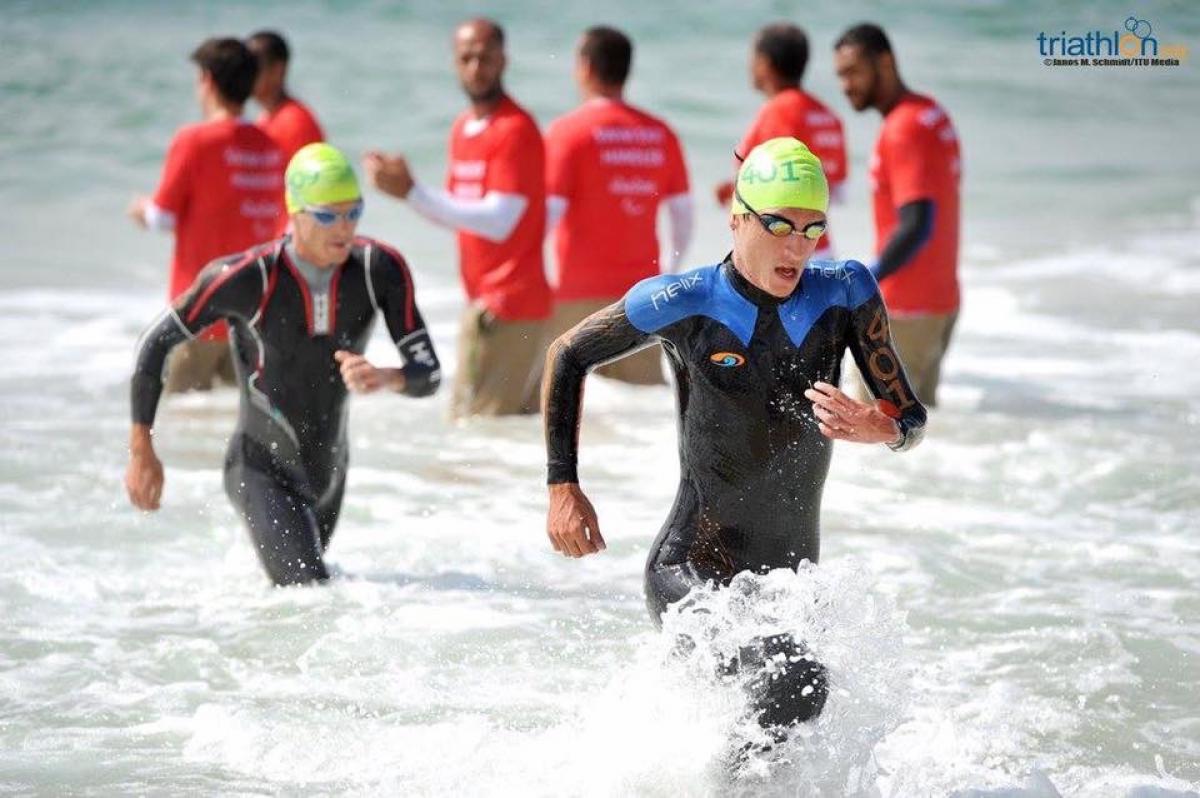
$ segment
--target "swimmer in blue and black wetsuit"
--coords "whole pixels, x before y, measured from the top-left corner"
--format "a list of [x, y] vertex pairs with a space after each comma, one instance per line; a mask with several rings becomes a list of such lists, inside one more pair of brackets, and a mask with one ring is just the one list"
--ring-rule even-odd
[[[909, 449], [920, 441], [927, 414], [915, 397], [891, 341], [886, 310], [872, 274], [858, 261], [809, 261], [824, 230], [829, 190], [818, 159], [795, 138], [776, 138], [755, 147], [739, 170], [732, 210], [733, 252], [722, 263], [679, 274], [660, 275], [637, 284], [622, 300], [588, 318], [558, 339], [548, 351], [543, 401], [548, 453], [549, 511], [547, 532], [556, 551], [577, 558], [605, 549], [594, 509], [578, 484], [577, 451], [584, 379], [590, 369], [660, 342], [675, 374], [679, 417], [680, 485], [671, 511], [651, 550], [645, 573], [646, 601], [656, 622], [667, 607], [706, 581], [725, 586], [740, 571], [764, 572], [818, 560], [820, 502], [835, 439]], [[758, 722], [776, 731], [818, 715], [828, 694], [825, 668], [805, 655], [804, 643], [781, 634], [761, 641], [757, 651], [742, 654], [740, 668], [770, 658], [786, 663], [780, 671], [751, 680]], [[878, 401], [858, 402], [835, 387], [848, 347]]]
[[[343, 153], [326, 144], [311, 144], [298, 151], [286, 170], [286, 199], [294, 232], [280, 240], [210, 263], [187, 292], [179, 297], [145, 333], [139, 344], [131, 391], [133, 421], [126, 486], [132, 504], [147, 511], [159, 508], [164, 473], [152, 445], [151, 430], [163, 384], [163, 368], [170, 349], [221, 320], [228, 321], [241, 395], [240, 412], [225, 463], [225, 490], [249, 528], [259, 559], [273, 583], [281, 585], [322, 581], [330, 576], [322, 557], [335, 527], [342, 500], [348, 461], [346, 402], [348, 391], [367, 393], [386, 388], [417, 398], [433, 394], [440, 382], [439, 363], [416, 303], [412, 278], [403, 257], [385, 245], [354, 234], [363, 206], [357, 178]], [[376, 368], [362, 356], [376, 316], [382, 316], [404, 362], [400, 369]]]

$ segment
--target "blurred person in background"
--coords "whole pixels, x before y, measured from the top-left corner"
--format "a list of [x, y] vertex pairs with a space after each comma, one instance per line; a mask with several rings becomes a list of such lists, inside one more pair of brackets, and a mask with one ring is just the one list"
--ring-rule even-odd
[[287, 91], [286, 80], [292, 52], [285, 40], [278, 32], [264, 30], [252, 34], [245, 43], [258, 59], [259, 73], [254, 86], [253, 97], [263, 110], [255, 123], [272, 137], [282, 150], [286, 164], [299, 149], [308, 144], [323, 141], [326, 136], [311, 109]]
[[[241, 41], [229, 37], [204, 41], [190, 56], [197, 67], [195, 90], [204, 121], [181, 128], [170, 143], [159, 186], [152, 197], [137, 196], [128, 208], [128, 215], [140, 227], [174, 232], [174, 247], [169, 284], [169, 299], [177, 298], [194, 282], [203, 267], [215, 258], [242, 250], [275, 236], [284, 217], [282, 205], [283, 170], [286, 163], [277, 144], [259, 128], [244, 121], [240, 116], [256, 82], [258, 60]], [[232, 384], [235, 375], [224, 324], [215, 326], [194, 339], [189, 339], [171, 353], [165, 389], [168, 393], [210, 389], [216, 381]]]
[[409, 203], [412, 208], [435, 223], [457, 231], [461, 279], [469, 303], [461, 317], [451, 415], [456, 418], [536, 413], [545, 323], [551, 312], [552, 296], [544, 271], [542, 248], [545, 228], [545, 156], [542, 137], [532, 116], [507, 95], [502, 80], [507, 61], [504, 30], [493, 20], [479, 18], [466, 21], [455, 30], [453, 44], [456, 73], [470, 104], [453, 123], [450, 137], [448, 174], [444, 191], [417, 181], [405, 156], [372, 151], [364, 156], [365, 171], [378, 190]]
[[[775, 137], [791, 136], [805, 143], [820, 158], [830, 189], [831, 201], [841, 202], [842, 189], [848, 174], [848, 161], [842, 121], [827, 106], [801, 86], [809, 57], [808, 35], [797, 25], [781, 22], [768, 25], [759, 30], [754, 39], [750, 63], [751, 85], [767, 98], [735, 150], [734, 173], [739, 169], [735, 159], [744, 157], [758, 144]], [[718, 184], [715, 192], [718, 204], [725, 206], [732, 200], [733, 183], [728, 181]], [[819, 259], [833, 257], [832, 241], [828, 229], [815, 256]]]
[[878, 25], [861, 24], [848, 29], [834, 44], [834, 65], [843, 91], [855, 111], [878, 110], [884, 119], [870, 164], [876, 234], [876, 262], [871, 265], [890, 313], [894, 340], [909, 372], [918, 397], [929, 407], [936, 406], [942, 363], [949, 345], [960, 307], [958, 271], [961, 166], [959, 140], [949, 116], [933, 98], [910, 91], [901, 78], [888, 37]]
[[[550, 341], [600, 309], [619, 300], [635, 283], [664, 271], [677, 272], [693, 232], [693, 207], [683, 153], [677, 136], [665, 122], [625, 102], [624, 89], [632, 64], [633, 44], [623, 32], [602, 25], [585, 30], [577, 47], [574, 76], [583, 98], [581, 106], [551, 123], [546, 132], [548, 216], [547, 229], [555, 232], [556, 273], [554, 313], [547, 328]], [[597, 370], [601, 375], [636, 384], [664, 384], [660, 347], [654, 346]], [[667, 207], [671, 233], [666, 265], [662, 268], [656, 225], [660, 205]]]

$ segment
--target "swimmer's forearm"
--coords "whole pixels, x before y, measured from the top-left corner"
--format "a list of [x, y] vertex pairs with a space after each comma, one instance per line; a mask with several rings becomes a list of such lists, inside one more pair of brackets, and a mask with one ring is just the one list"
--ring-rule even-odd
[[142, 425], [148, 427], [152, 426], [155, 418], [163, 387], [161, 378], [139, 371], [132, 376], [130, 385], [131, 407], [131, 417], [135, 426]]
[[578, 429], [581, 417], [582, 389], [587, 370], [580, 365], [563, 336], [554, 342], [547, 353], [542, 411], [546, 428], [547, 460], [547, 484], [552, 485], [578, 482], [577, 463]]
[[131, 427], [129, 442], [129, 448], [131, 457], [143, 456], [147, 454], [153, 454], [153, 434], [151, 426], [147, 424], [134, 423]]

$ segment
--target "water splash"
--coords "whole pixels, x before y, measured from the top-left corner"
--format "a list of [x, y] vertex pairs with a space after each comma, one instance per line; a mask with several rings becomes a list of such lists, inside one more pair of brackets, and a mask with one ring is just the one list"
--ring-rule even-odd
[[[858, 564], [849, 560], [818, 568], [805, 562], [797, 572], [781, 569], [763, 575], [739, 574], [727, 588], [701, 587], [665, 613], [662, 633], [645, 638], [633, 663], [620, 670], [609, 686], [584, 707], [572, 741], [577, 749], [591, 752], [600, 764], [587, 772], [588, 794], [691, 795], [878, 795], [873, 748], [903, 720], [911, 675], [902, 644], [903, 620], [891, 601], [876, 588], [873, 577]], [[760, 727], [748, 700], [751, 683], [762, 674], [745, 670], [732, 672], [727, 665], [758, 640], [783, 633], [804, 642], [809, 653], [828, 670], [829, 699], [817, 720], [795, 726], [779, 740]]]

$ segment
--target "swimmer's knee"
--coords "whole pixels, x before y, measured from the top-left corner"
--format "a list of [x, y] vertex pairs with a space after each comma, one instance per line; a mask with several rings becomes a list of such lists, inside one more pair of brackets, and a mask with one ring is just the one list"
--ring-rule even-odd
[[264, 570], [276, 586], [307, 584], [324, 581], [330, 577], [320, 552], [314, 542], [308, 544], [292, 539], [293, 535], [312, 534], [307, 530], [281, 530], [270, 536], [253, 535], [257, 556]]
[[828, 674], [824, 666], [817, 662], [802, 644], [797, 644], [789, 634], [771, 636], [762, 640], [758, 655], [762, 663], [759, 673], [751, 683], [759, 724], [765, 728], [785, 727], [814, 719], [820, 714], [828, 696]]
[[273, 556], [260, 547], [259, 559], [267, 575], [276, 587], [311, 584], [327, 581], [330, 576], [322, 560], [305, 558], [289, 559], [279, 556]]

